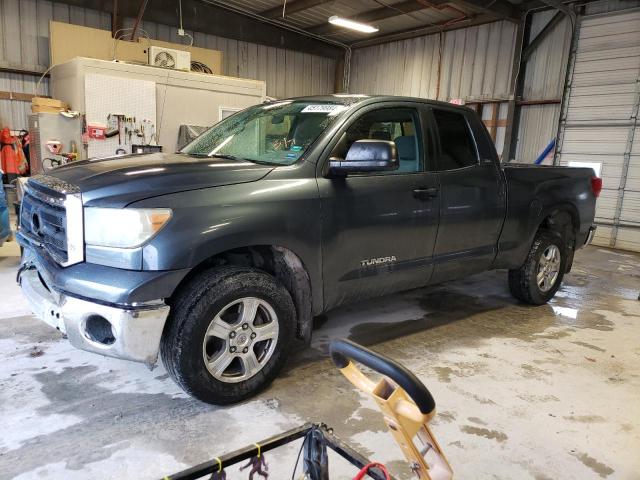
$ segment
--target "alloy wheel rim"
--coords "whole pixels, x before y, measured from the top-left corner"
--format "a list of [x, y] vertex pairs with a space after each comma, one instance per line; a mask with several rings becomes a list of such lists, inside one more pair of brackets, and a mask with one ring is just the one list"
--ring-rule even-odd
[[561, 258], [560, 249], [555, 245], [549, 245], [544, 251], [539, 259], [537, 271], [537, 282], [539, 289], [543, 292], [547, 292], [551, 290], [555, 284], [558, 278], [560, 270]]
[[274, 352], [277, 344], [279, 329], [278, 318], [272, 306], [264, 300], [256, 297], [243, 297], [228, 304], [222, 308], [209, 324], [203, 342], [203, 358], [207, 369], [215, 379], [228, 383], [235, 383], [247, 380], [253, 377], [268, 363]]

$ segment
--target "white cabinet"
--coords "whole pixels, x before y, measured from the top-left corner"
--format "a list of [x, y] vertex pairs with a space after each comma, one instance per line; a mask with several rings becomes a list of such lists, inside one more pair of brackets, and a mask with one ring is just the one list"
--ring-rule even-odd
[[[72, 109], [84, 113], [90, 101], [85, 95], [85, 81], [87, 75], [95, 74], [105, 76], [120, 77], [114, 83], [114, 88], [105, 87], [103, 93], [114, 105], [121, 104], [122, 97], [135, 99], [135, 88], [121, 89], [122, 78], [155, 82], [156, 112], [155, 129], [158, 134], [157, 143], [163, 146], [163, 151], [170, 152], [176, 149], [179, 126], [183, 124], [210, 126], [221, 120], [221, 112], [237, 110], [263, 102], [266, 98], [266, 83], [261, 81], [222, 76], [180, 71], [127, 63], [113, 62], [79, 57], [55, 67], [51, 73], [52, 96], [70, 104]], [[107, 117], [102, 122], [107, 124]]]

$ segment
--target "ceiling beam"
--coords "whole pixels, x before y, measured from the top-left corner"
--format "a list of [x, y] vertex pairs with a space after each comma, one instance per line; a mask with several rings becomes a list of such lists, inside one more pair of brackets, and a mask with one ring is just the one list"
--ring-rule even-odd
[[559, 10], [568, 16], [573, 19], [576, 17], [575, 13], [570, 6], [566, 5], [559, 0], [542, 0], [543, 2], [544, 3]]
[[357, 41], [350, 44], [351, 48], [361, 48], [402, 40], [424, 36], [441, 32], [454, 30], [490, 23], [496, 21], [495, 16], [487, 14], [482, 14], [448, 25], [427, 26], [420, 28], [401, 31], [369, 37], [365, 40]]
[[[332, 0], [295, 0], [286, 2], [286, 7], [284, 10], [285, 16], [309, 9], [322, 4], [330, 2]], [[282, 18], [283, 8], [282, 6], [277, 6], [261, 12], [260, 15], [264, 17], [273, 19]]]
[[111, 25], [112, 37], [114, 38], [121, 28], [121, 24], [118, 7], [118, 0], [113, 0], [113, 4], [111, 16]]
[[134, 24], [132, 32], [130, 37], [132, 41], [134, 41], [139, 26], [146, 9], [148, 2], [148, 0], [141, 0], [137, 15]]
[[536, 37], [529, 42], [525, 48], [522, 53], [522, 59], [521, 61], [525, 62], [529, 59], [533, 52], [537, 49], [540, 44], [559, 23], [565, 18], [565, 14], [561, 11], [557, 11], [555, 15], [549, 20], [536, 36]]
[[483, 13], [493, 15], [498, 18], [507, 20], [518, 23], [521, 21], [521, 12], [518, 7], [506, 0], [453, 0], [449, 3], [462, 7], [469, 7], [475, 9], [479, 9], [483, 11]]
[[[428, 8], [430, 7], [424, 3], [418, 0], [407, 0], [385, 7], [381, 7], [349, 17], [349, 19], [365, 23], [370, 22], [374, 22], [385, 19], [400, 16]], [[309, 28], [306, 30], [318, 35], [324, 35], [330, 33], [335, 33], [341, 31], [340, 28], [328, 23]]]

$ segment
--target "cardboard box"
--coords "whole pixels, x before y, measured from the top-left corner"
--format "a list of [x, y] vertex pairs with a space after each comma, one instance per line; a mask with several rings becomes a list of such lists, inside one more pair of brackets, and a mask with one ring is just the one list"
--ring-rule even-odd
[[50, 56], [52, 65], [57, 65], [69, 61], [76, 57], [84, 57], [110, 61], [115, 60], [143, 64], [148, 64], [148, 46], [157, 46], [190, 52], [192, 61], [198, 61], [210, 67], [214, 75], [222, 75], [222, 52], [220, 51], [151, 39], [139, 38], [134, 42], [112, 39], [110, 31], [53, 21], [50, 21]]
[[50, 98], [42, 97], [32, 97], [32, 113], [58, 113], [62, 110], [65, 110], [69, 108], [68, 104], [60, 100]]

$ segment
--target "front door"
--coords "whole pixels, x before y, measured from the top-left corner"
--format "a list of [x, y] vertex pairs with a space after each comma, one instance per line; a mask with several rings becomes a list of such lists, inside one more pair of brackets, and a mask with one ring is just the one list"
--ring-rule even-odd
[[344, 178], [319, 178], [322, 216], [323, 262], [325, 308], [331, 308], [346, 301], [367, 298], [426, 284], [432, 273], [432, 255], [437, 231], [439, 214], [438, 175], [429, 171], [429, 156], [432, 146], [430, 136], [425, 137], [423, 113], [415, 103], [383, 108], [371, 108], [355, 116], [338, 136], [330, 156], [342, 159], [353, 142], [362, 138], [395, 141], [400, 167], [394, 171], [350, 175]]

